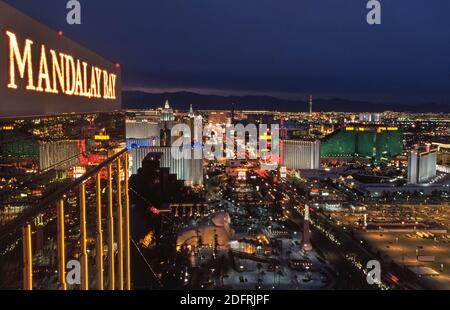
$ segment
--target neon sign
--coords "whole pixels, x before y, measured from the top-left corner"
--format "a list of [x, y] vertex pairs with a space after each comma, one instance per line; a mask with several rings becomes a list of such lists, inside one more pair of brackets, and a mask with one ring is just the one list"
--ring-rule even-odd
[[[25, 80], [25, 90], [53, 94], [63, 94], [69, 96], [76, 96], [88, 98], [96, 98], [108, 100], [115, 100], [117, 95], [117, 78], [116, 74], [111, 73], [104, 69], [90, 65], [86, 62], [69, 55], [48, 48], [43, 44], [39, 47], [35, 46], [33, 41], [26, 38], [23, 44], [19, 44], [16, 34], [6, 30], [6, 35], [9, 41], [9, 76], [7, 88], [15, 90], [19, 90], [18, 79]], [[38, 59], [33, 59], [35, 49], [39, 48]]]

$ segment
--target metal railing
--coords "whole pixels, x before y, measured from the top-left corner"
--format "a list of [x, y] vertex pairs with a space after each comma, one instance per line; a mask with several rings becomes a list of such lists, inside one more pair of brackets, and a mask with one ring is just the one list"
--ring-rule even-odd
[[[49, 195], [36, 205], [27, 209], [11, 222], [0, 228], [0, 289], [79, 289], [83, 290], [94, 289], [100, 290], [107, 289], [131, 289], [130, 251], [130, 210], [128, 189], [128, 154], [125, 148], [97, 166], [91, 169], [87, 173]], [[105, 243], [103, 240], [103, 234], [107, 235]]]

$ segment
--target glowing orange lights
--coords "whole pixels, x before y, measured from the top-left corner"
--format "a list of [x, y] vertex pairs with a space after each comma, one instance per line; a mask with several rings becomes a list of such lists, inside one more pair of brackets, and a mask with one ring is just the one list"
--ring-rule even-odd
[[101, 141], [106, 141], [110, 140], [110, 136], [108, 135], [95, 135], [94, 140]]
[[38, 86], [35, 90], [40, 92], [44, 91], [42, 85], [44, 81], [46, 86], [45, 88], [45, 92], [51, 92], [54, 90], [51, 86], [49, 73], [47, 60], [45, 51], [45, 47], [46, 46], [42, 45], [41, 50], [41, 56], [39, 69], [38, 82]]
[[272, 140], [272, 136], [271, 135], [267, 135], [267, 134], [265, 135], [260, 135], [260, 140], [268, 140], [266, 141]]
[[[40, 47], [39, 59], [37, 75], [35, 76], [33, 64], [33, 50], [34, 42], [26, 38], [24, 44], [20, 47], [15, 33], [6, 31], [9, 41], [9, 82], [6, 86], [11, 89], [18, 89], [18, 79], [26, 80], [26, 90], [46, 93], [57, 94], [61, 93], [68, 96], [77, 96], [89, 98], [101, 98], [109, 100], [115, 100], [117, 92], [117, 78], [116, 74], [111, 73], [106, 70], [90, 65], [86, 62], [66, 54], [56, 52], [52, 49], [48, 50], [43, 43]], [[57, 35], [62, 36], [62, 30]], [[116, 65], [116, 69], [121, 66]]]
[[399, 130], [398, 127], [378, 127], [377, 129], [377, 133], [380, 133], [384, 131], [397, 131]]

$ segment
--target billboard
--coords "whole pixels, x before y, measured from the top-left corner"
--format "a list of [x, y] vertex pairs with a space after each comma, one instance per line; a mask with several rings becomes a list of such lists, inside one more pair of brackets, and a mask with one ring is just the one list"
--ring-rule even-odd
[[0, 117], [12, 117], [50, 115], [66, 113], [107, 112], [120, 109], [121, 105], [121, 76], [119, 66], [105, 59], [62, 35], [62, 33], [54, 31], [1, 1], [0, 2]]

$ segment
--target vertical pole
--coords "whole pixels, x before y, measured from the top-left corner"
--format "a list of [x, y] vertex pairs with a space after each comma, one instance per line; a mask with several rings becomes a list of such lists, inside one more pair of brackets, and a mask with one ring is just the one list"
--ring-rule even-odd
[[130, 258], [131, 260], [130, 253], [130, 215], [129, 192], [129, 166], [128, 153], [125, 153], [125, 193], [125, 270], [126, 290], [131, 290], [131, 270], [130, 263], [131, 265]]
[[22, 231], [23, 237], [23, 261], [24, 265], [23, 270], [23, 290], [33, 290], [32, 275], [32, 250], [31, 229], [31, 225], [27, 224], [28, 225], [24, 226]]
[[96, 245], [96, 255], [97, 261], [96, 259], [97, 271], [97, 290], [104, 290], [103, 263], [103, 244], [102, 221], [102, 212], [101, 208], [102, 204], [101, 199], [101, 187], [100, 172], [96, 176], [96, 211], [97, 219], [96, 224], [97, 228]]
[[81, 241], [80, 239], [81, 247], [81, 290], [89, 290], [88, 279], [88, 266], [87, 247], [87, 243], [86, 220], [86, 189], [84, 181], [80, 186], [80, 223]]
[[119, 284], [118, 289], [123, 291], [124, 285], [124, 275], [123, 252], [123, 229], [122, 224], [123, 226], [122, 202], [122, 193], [121, 178], [120, 180], [121, 174], [121, 160], [119, 157], [117, 160], [117, 180], [116, 178], [117, 186], [116, 190], [117, 192], [117, 217], [118, 237], [117, 235], [118, 241], [118, 265], [119, 273], [118, 278]]
[[108, 253], [109, 275], [109, 289], [114, 291], [115, 287], [115, 261], [114, 257], [115, 253], [114, 244], [114, 227], [113, 204], [113, 185], [112, 168], [112, 164], [109, 164], [108, 167]]
[[64, 202], [61, 198], [57, 205], [57, 219], [58, 241], [58, 273], [60, 289], [63, 290], [67, 290], [66, 276], [66, 272], [65, 243], [65, 223], [64, 206]]

